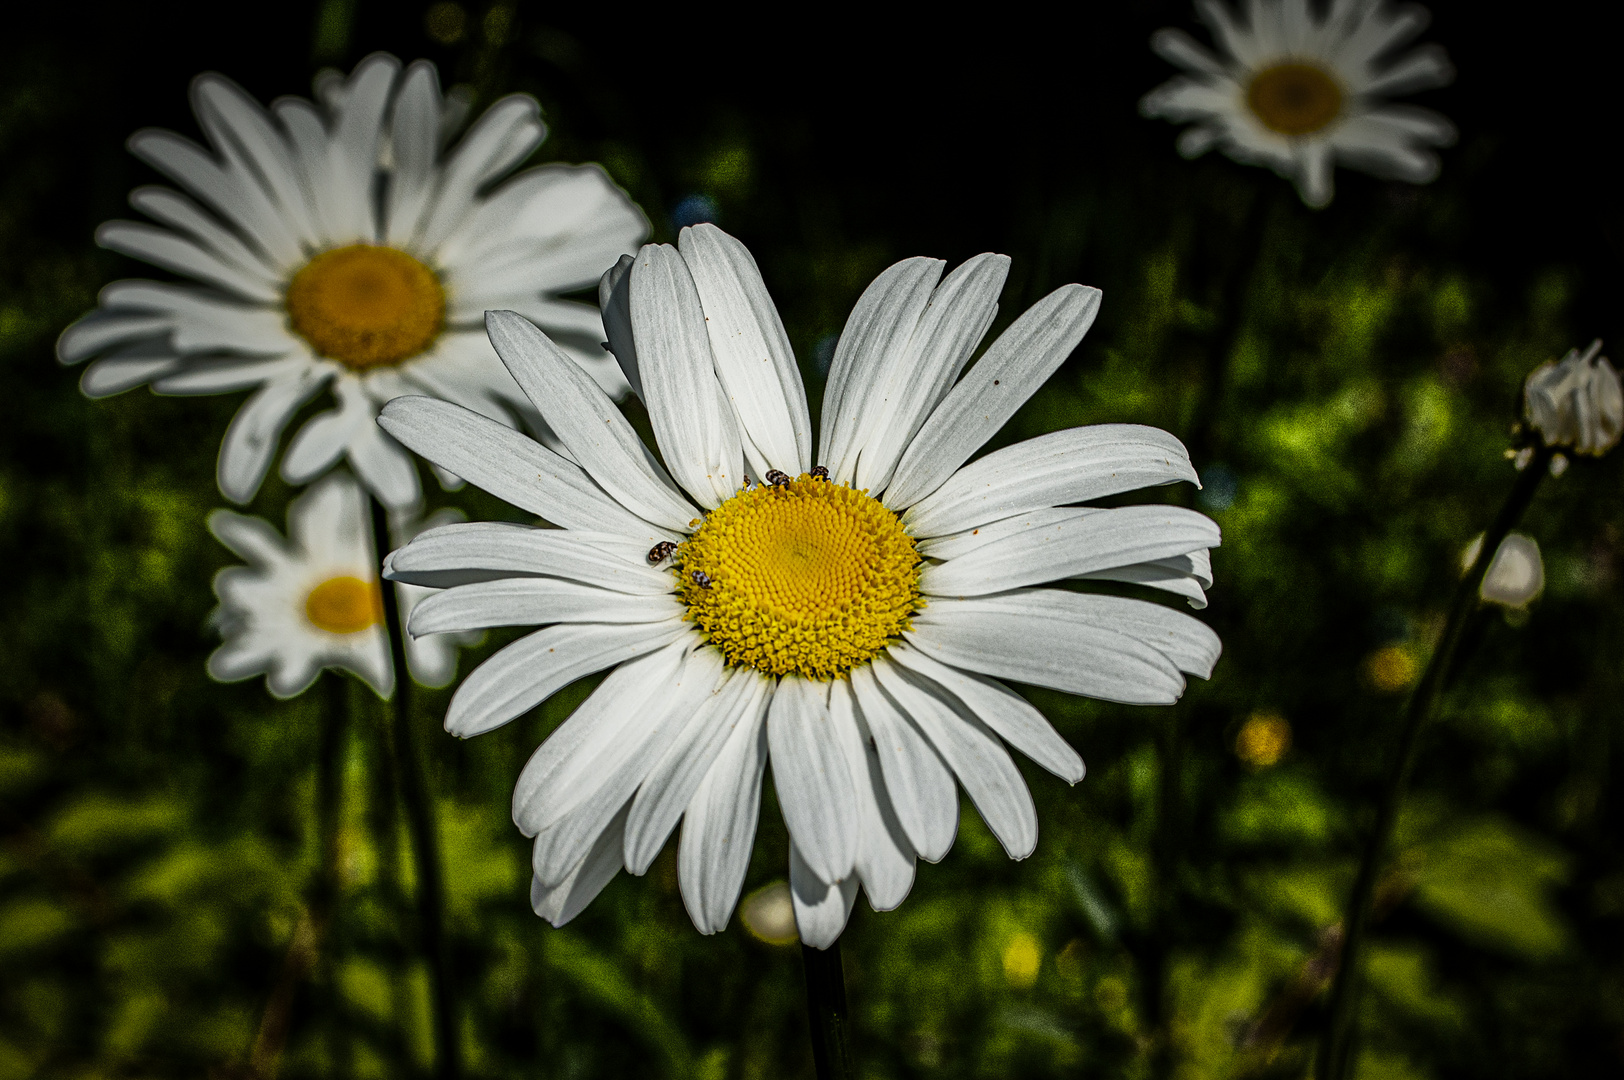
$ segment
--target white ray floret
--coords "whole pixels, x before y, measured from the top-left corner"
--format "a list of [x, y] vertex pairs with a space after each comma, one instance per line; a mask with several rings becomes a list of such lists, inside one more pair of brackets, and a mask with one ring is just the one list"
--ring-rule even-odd
[[558, 351], [613, 397], [627, 386], [616, 364], [599, 348], [604, 336], [597, 309], [559, 297], [595, 283], [603, 267], [647, 236], [646, 218], [597, 166], [546, 165], [504, 178], [547, 137], [535, 100], [523, 94], [499, 99], [456, 140], [466, 109], [460, 98], [442, 95], [434, 65], [375, 54], [345, 77], [330, 72], [317, 79], [317, 102], [287, 96], [264, 108], [222, 75], [206, 74], [194, 81], [191, 100], [209, 148], [161, 129], [137, 132], [130, 150], [184, 190], [145, 186], [131, 194], [132, 206], [157, 222], [107, 221], [97, 233], [101, 245], [180, 274], [187, 282], [117, 281], [103, 289], [98, 308], [62, 333], [57, 353], [64, 364], [92, 360], [80, 385], [96, 398], [146, 384], [164, 395], [253, 391], [224, 436], [218, 463], [219, 488], [232, 501], [247, 502], [257, 491], [292, 415], [325, 387], [337, 406], [310, 418], [290, 441], [280, 469], [287, 481], [303, 485], [344, 459], [370, 491], [396, 510], [414, 507], [421, 493], [411, 457], [373, 422], [383, 402], [407, 394], [444, 398], [510, 427], [520, 420], [549, 441], [553, 437], [493, 351], [482, 321], [487, 308], [513, 309], [547, 330]]
[[448, 401], [403, 396], [384, 407], [379, 424], [413, 451], [552, 523], [547, 527], [475, 522], [427, 531], [388, 557], [386, 577], [439, 592], [418, 602], [407, 629], [416, 634], [537, 625], [470, 674], [453, 695], [445, 727], [463, 737], [504, 725], [584, 674], [611, 673], [532, 757], [515, 787], [514, 822], [534, 840], [532, 906], [556, 925], [572, 919], [622, 867], [643, 874], [680, 823], [679, 884], [694, 925], [707, 934], [727, 926], [745, 878], [768, 765], [791, 838], [789, 887], [802, 940], [826, 948], [843, 930], [860, 887], [879, 911], [903, 902], [920, 859], [941, 860], [957, 835], [960, 787], [1013, 858], [1026, 858], [1038, 842], [1037, 814], [1010, 747], [1072, 784], [1084, 776], [1083, 761], [1042, 714], [1001, 679], [1123, 702], [1173, 703], [1190, 675], [1208, 678], [1220, 651], [1216, 634], [1187, 614], [1147, 600], [1043, 586], [1067, 579], [1138, 583], [1202, 605], [1220, 532], [1208, 518], [1173, 506], [1078, 506], [1125, 490], [1197, 479], [1183, 446], [1168, 433], [1128, 424], [1053, 432], [966, 463], [1078, 345], [1098, 310], [1098, 290], [1066, 285], [1021, 317], [966, 370], [993, 317], [1009, 260], [983, 254], [944, 276], [938, 261], [910, 259], [882, 273], [855, 306], [832, 370], [816, 449], [805, 392], [754, 259], [735, 239], [708, 224], [684, 230], [677, 247], [648, 245], [604, 275], [600, 295], [611, 349], [650, 414], [660, 457], [643, 446], [601, 389], [568, 364], [545, 334], [518, 313], [492, 311], [488, 321], [497, 352], [563, 444], [564, 457]]
[[1454, 72], [1442, 48], [1430, 45], [1397, 52], [1427, 26], [1425, 8], [1381, 0], [1330, 0], [1324, 7], [1309, 0], [1243, 0], [1238, 14], [1223, 0], [1197, 0], [1197, 11], [1212, 33], [1215, 51], [1209, 51], [1180, 30], [1163, 28], [1151, 38], [1154, 51], [1186, 72], [1148, 93], [1140, 103], [1143, 115], [1189, 124], [1176, 143], [1181, 154], [1193, 158], [1215, 147], [1238, 162], [1267, 166], [1295, 183], [1304, 202], [1316, 208], [1329, 204], [1333, 194], [1332, 167], [1338, 163], [1380, 176], [1420, 184], [1434, 180], [1441, 166], [1433, 148], [1452, 145], [1456, 131], [1446, 118], [1430, 110], [1387, 102], [1391, 95], [1446, 85]]

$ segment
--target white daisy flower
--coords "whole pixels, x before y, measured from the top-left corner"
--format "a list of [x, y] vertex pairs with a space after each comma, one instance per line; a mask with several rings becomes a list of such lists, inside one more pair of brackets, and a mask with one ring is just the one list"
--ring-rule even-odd
[[1559, 362], [1547, 361], [1535, 369], [1525, 381], [1524, 396], [1525, 417], [1548, 446], [1568, 449], [1579, 454], [1601, 456], [1618, 443], [1624, 431], [1624, 391], [1619, 374], [1601, 353], [1602, 343], [1598, 338], [1582, 353], [1572, 348]]
[[214, 588], [221, 605], [211, 618], [226, 640], [208, 659], [208, 672], [219, 681], [236, 682], [264, 673], [271, 694], [285, 699], [304, 692], [326, 666], [346, 670], [362, 678], [383, 698], [392, 695], [394, 679], [380, 591], [371, 520], [364, 491], [341, 470], [325, 477], [289, 505], [287, 541], [265, 519], [217, 509], [207, 518], [211, 533], [249, 565], [225, 567], [215, 575]]
[[1221, 650], [1217, 636], [1197, 620], [1154, 602], [1035, 585], [1073, 578], [1137, 582], [1201, 603], [1220, 531], [1204, 516], [1178, 507], [1078, 505], [1149, 485], [1197, 480], [1182, 444], [1164, 431], [1127, 424], [1077, 428], [1030, 439], [965, 464], [1070, 354], [1095, 318], [1100, 292], [1070, 284], [1030, 308], [965, 371], [993, 317], [1010, 260], [982, 254], [942, 278], [943, 262], [917, 257], [890, 267], [864, 292], [841, 335], [827, 386], [816, 456], [805, 392], [780, 320], [752, 257], [739, 242], [710, 225], [683, 229], [678, 247], [650, 245], [606, 274], [601, 291], [612, 348], [650, 413], [658, 460], [601, 389], [522, 316], [492, 311], [487, 320], [496, 349], [574, 460], [448, 402], [406, 396], [387, 405], [379, 422], [407, 447], [558, 528], [475, 522], [427, 532], [386, 559], [386, 577], [444, 590], [418, 603], [408, 627], [413, 633], [541, 624], [465, 678], [447, 710], [447, 730], [468, 737], [503, 725], [585, 674], [614, 669], [527, 763], [514, 792], [514, 820], [534, 841], [532, 906], [557, 926], [574, 917], [622, 867], [642, 875], [681, 819], [680, 889], [696, 927], [711, 934], [729, 922], [748, 866], [767, 761], [792, 840], [789, 876], [802, 941], [827, 948], [843, 930], [860, 883], [877, 910], [895, 908], [911, 888], [916, 859], [941, 860], [956, 836], [960, 783], [1010, 855], [1024, 859], [1036, 846], [1035, 805], [1005, 743], [1071, 783], [1084, 776], [1082, 759], [1003, 678], [1119, 702], [1170, 703], [1183, 693], [1185, 672], [1207, 677]]
[[547, 136], [534, 98], [519, 94], [500, 99], [452, 146], [465, 106], [441, 94], [434, 65], [377, 54], [361, 62], [347, 79], [330, 72], [317, 79], [318, 103], [284, 96], [267, 111], [227, 78], [207, 73], [193, 82], [192, 103], [211, 150], [165, 130], [142, 130], [130, 138], [130, 151], [185, 188], [139, 187], [130, 202], [160, 224], [112, 220], [97, 230], [101, 245], [192, 278], [195, 284], [126, 279], [105, 287], [98, 308], [62, 333], [57, 353], [64, 364], [95, 357], [80, 385], [94, 398], [148, 383], [160, 394], [206, 394], [254, 389], [224, 436], [217, 475], [224, 495], [240, 504], [254, 496], [292, 414], [326, 385], [338, 406], [309, 420], [291, 441], [281, 471], [289, 483], [306, 484], [345, 457], [365, 486], [392, 508], [412, 507], [421, 495], [412, 459], [373, 423], [380, 404], [404, 393], [442, 397], [504, 422], [538, 419], [491, 349], [481, 321], [486, 308], [513, 308], [539, 324], [612, 395], [625, 388], [619, 370], [598, 346], [603, 336], [597, 309], [558, 296], [594, 284], [603, 267], [648, 235], [645, 217], [597, 166], [541, 166], [497, 183]]
[[1387, 103], [1386, 96], [1448, 84], [1454, 73], [1443, 49], [1429, 44], [1394, 57], [1393, 52], [1423, 30], [1430, 16], [1417, 5], [1394, 6], [1385, 0], [1331, 0], [1323, 9], [1306, 0], [1244, 0], [1242, 20], [1221, 0], [1197, 0], [1197, 12], [1213, 33], [1217, 56], [1177, 29], [1162, 29], [1151, 38], [1158, 55], [1187, 71], [1142, 98], [1141, 113], [1179, 123], [1194, 122], [1177, 140], [1179, 152], [1190, 159], [1216, 147], [1238, 162], [1267, 166], [1295, 183], [1304, 202], [1315, 208], [1331, 202], [1333, 161], [1380, 176], [1421, 184], [1435, 179], [1441, 164], [1430, 148], [1452, 145], [1456, 131], [1446, 118], [1430, 110]]
[[[289, 505], [287, 541], [264, 519], [217, 509], [207, 521], [219, 541], [250, 565], [224, 568], [215, 577], [214, 588], [221, 605], [210, 618], [226, 639], [207, 664], [211, 676], [232, 683], [264, 672], [271, 694], [283, 699], [306, 691], [324, 666], [352, 671], [386, 698], [392, 694], [394, 675], [382, 606], [371, 516], [364, 492], [346, 472], [335, 470]], [[476, 642], [480, 634], [464, 632], [406, 638], [407, 665], [415, 682], [430, 687], [444, 687], [455, 679], [459, 647]], [[459, 511], [443, 510], [420, 522], [408, 519], [393, 526], [396, 539], [408, 540], [422, 532], [464, 520]], [[432, 590], [398, 583], [397, 600], [402, 620]]]

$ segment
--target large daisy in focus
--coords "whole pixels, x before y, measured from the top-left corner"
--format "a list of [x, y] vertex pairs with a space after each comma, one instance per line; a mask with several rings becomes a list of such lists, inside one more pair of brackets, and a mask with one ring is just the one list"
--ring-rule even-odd
[[1161, 603], [1044, 585], [1069, 579], [1136, 582], [1201, 604], [1219, 529], [1199, 513], [1159, 504], [1106, 509], [1083, 504], [1146, 486], [1197, 479], [1182, 444], [1159, 429], [1115, 424], [1054, 432], [966, 462], [1073, 351], [1097, 313], [1099, 291], [1069, 284], [1024, 313], [965, 371], [994, 316], [1009, 260], [983, 254], [944, 277], [940, 260], [913, 258], [884, 271], [861, 297], [841, 336], [827, 385], [816, 454], [805, 393], [779, 318], [750, 253], [714, 226], [684, 229], [678, 247], [649, 245], [605, 275], [601, 294], [612, 349], [648, 410], [660, 458], [644, 446], [608, 396], [536, 328], [517, 314], [492, 311], [487, 322], [497, 351], [574, 460], [449, 402], [409, 397], [390, 402], [379, 422], [406, 446], [557, 528], [479, 522], [426, 532], [385, 560], [386, 577], [444, 590], [419, 602], [408, 626], [413, 633], [541, 624], [468, 675], [451, 700], [445, 726], [462, 737], [496, 729], [589, 672], [613, 670], [534, 755], [517, 781], [513, 817], [534, 842], [532, 906], [556, 925], [573, 918], [621, 867], [643, 874], [681, 820], [680, 889], [696, 927], [708, 934], [726, 926], [745, 878], [768, 760], [792, 841], [789, 874], [801, 940], [826, 948], [843, 930], [860, 883], [876, 910], [895, 908], [911, 888], [916, 859], [941, 860], [956, 836], [960, 784], [1013, 858], [1029, 856], [1037, 842], [1035, 807], [1008, 746], [1072, 783], [1084, 775], [1081, 758], [1005, 679], [1124, 703], [1172, 703], [1189, 673], [1208, 676], [1220, 645], [1206, 625]]
[[1151, 40], [1156, 53], [1188, 72], [1151, 91], [1140, 103], [1144, 115], [1193, 124], [1177, 139], [1179, 152], [1192, 158], [1216, 147], [1238, 162], [1267, 166], [1295, 183], [1304, 202], [1316, 208], [1329, 204], [1333, 194], [1332, 171], [1335, 161], [1380, 176], [1421, 184], [1435, 179], [1441, 165], [1431, 148], [1452, 145], [1456, 131], [1446, 118], [1427, 109], [1387, 103], [1386, 96], [1448, 84], [1454, 71], [1441, 47], [1425, 46], [1394, 56], [1395, 51], [1426, 27], [1428, 12], [1415, 5], [1394, 6], [1385, 0], [1330, 0], [1325, 9], [1304, 0], [1246, 0], [1240, 20], [1222, 0], [1197, 0], [1197, 10], [1213, 34], [1216, 56], [1178, 29], [1160, 29]]
[[[309, 688], [324, 667], [348, 671], [365, 680], [382, 698], [392, 696], [395, 679], [386, 629], [367, 493], [342, 469], [329, 473], [289, 505], [286, 539], [265, 519], [216, 509], [207, 521], [213, 535], [247, 564], [219, 570], [213, 583], [220, 605], [210, 618], [225, 640], [207, 662], [211, 676], [233, 683], [264, 673], [269, 691], [277, 698], [290, 698]], [[455, 678], [458, 649], [477, 634], [434, 634], [407, 640], [407, 663], [414, 680], [426, 686], [445, 686]], [[403, 618], [428, 590], [398, 584], [397, 595]], [[460, 519], [456, 513], [444, 510], [421, 524], [398, 529], [405, 536]]]
[[534, 99], [518, 94], [496, 101], [453, 146], [465, 108], [441, 93], [433, 64], [419, 61], [402, 71], [396, 58], [379, 54], [362, 61], [347, 79], [332, 72], [317, 80], [318, 103], [286, 96], [266, 110], [222, 75], [205, 74], [192, 84], [193, 107], [211, 146], [208, 150], [170, 131], [145, 129], [130, 138], [130, 150], [183, 188], [139, 187], [130, 202], [158, 223], [108, 221], [96, 234], [101, 245], [172, 270], [196, 283], [119, 280], [103, 289], [98, 308], [62, 333], [57, 351], [64, 364], [95, 358], [82, 379], [83, 392], [98, 398], [148, 383], [160, 394], [202, 394], [253, 390], [224, 437], [218, 464], [219, 487], [232, 501], [248, 502], [262, 481], [291, 415], [323, 387], [331, 388], [337, 407], [312, 417], [291, 440], [281, 470], [290, 483], [307, 483], [344, 458], [373, 494], [395, 509], [416, 505], [421, 491], [412, 458], [373, 423], [380, 404], [405, 393], [441, 397], [506, 423], [537, 418], [492, 351], [481, 322], [486, 308], [512, 308], [547, 329], [561, 348], [614, 395], [625, 387], [618, 369], [601, 351], [601, 319], [596, 309], [558, 296], [595, 283], [602, 269], [648, 234], [644, 216], [597, 166], [542, 166], [497, 183], [547, 136]]

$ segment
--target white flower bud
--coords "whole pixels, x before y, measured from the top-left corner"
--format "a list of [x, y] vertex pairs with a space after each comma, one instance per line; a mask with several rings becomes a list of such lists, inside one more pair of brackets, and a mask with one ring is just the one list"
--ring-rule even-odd
[[[1513, 531], [1503, 540], [1480, 585], [1479, 594], [1484, 601], [1515, 609], [1526, 607], [1542, 593], [1544, 585], [1543, 562], [1537, 542], [1532, 537]], [[1480, 533], [1462, 553], [1462, 570], [1468, 571], [1476, 560], [1484, 539]]]
[[1574, 348], [1560, 361], [1543, 363], [1526, 378], [1524, 393], [1525, 416], [1548, 446], [1569, 448], [1575, 453], [1599, 456], [1617, 444], [1624, 429], [1624, 392], [1619, 375], [1606, 358], [1598, 356], [1602, 342], [1598, 339], [1582, 354]]

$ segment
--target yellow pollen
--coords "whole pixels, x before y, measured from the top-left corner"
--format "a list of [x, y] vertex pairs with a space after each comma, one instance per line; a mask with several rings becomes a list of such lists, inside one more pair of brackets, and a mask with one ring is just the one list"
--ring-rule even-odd
[[436, 275], [420, 261], [395, 248], [361, 244], [319, 253], [293, 276], [286, 291], [286, 307], [292, 329], [308, 341], [317, 354], [339, 361], [355, 369], [394, 364], [423, 352], [438, 337], [444, 321], [445, 293]]
[[919, 555], [896, 515], [865, 493], [805, 474], [783, 486], [765, 485], [741, 491], [708, 515], [698, 530], [678, 549], [675, 571], [689, 618], [723, 654], [728, 663], [778, 675], [794, 672], [813, 679], [829, 679], [871, 659], [906, 628], [919, 603]]
[[352, 576], [341, 576], [322, 581], [308, 594], [305, 604], [305, 616], [317, 629], [336, 634], [349, 634], [363, 631], [383, 621], [382, 593], [376, 582], [366, 582]]
[[1342, 114], [1344, 93], [1337, 81], [1321, 67], [1310, 63], [1288, 62], [1265, 68], [1253, 77], [1247, 89], [1247, 104], [1262, 124], [1275, 132], [1289, 136], [1309, 135], [1322, 130]]

